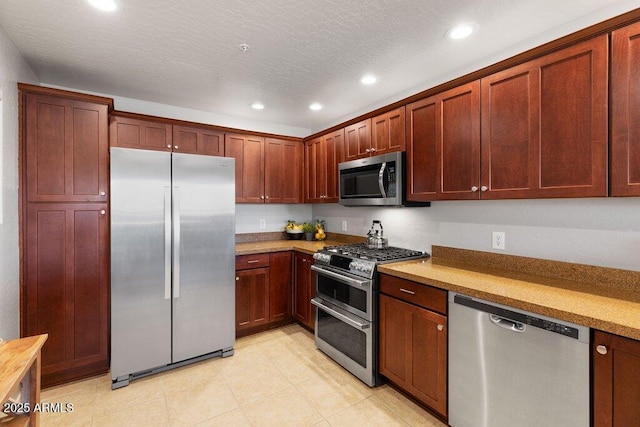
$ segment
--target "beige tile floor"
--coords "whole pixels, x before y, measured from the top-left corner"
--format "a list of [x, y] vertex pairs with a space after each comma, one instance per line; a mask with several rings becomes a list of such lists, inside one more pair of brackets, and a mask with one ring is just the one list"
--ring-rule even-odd
[[370, 389], [314, 347], [313, 334], [296, 325], [292, 325], [237, 340], [233, 357], [213, 359], [134, 381], [129, 386], [112, 391], [110, 377], [106, 375], [44, 390], [41, 397], [43, 402], [73, 404], [74, 412], [60, 413], [43, 413], [40, 421], [42, 426], [243, 426], [424, 426], [442, 427], [446, 426], [388, 385]]

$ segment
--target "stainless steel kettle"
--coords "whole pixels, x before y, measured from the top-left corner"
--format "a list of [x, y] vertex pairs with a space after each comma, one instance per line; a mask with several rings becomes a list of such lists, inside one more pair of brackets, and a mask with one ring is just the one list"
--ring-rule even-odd
[[[383, 237], [383, 228], [380, 220], [373, 220], [371, 228], [367, 234], [367, 239], [366, 244], [367, 248], [372, 249], [383, 249], [388, 247], [388, 240]], [[375, 229], [376, 225], [378, 225], [380, 229]]]

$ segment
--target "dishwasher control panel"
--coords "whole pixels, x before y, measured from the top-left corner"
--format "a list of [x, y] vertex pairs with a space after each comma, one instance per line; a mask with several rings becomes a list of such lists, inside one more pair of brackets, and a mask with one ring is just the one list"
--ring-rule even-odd
[[507, 309], [488, 304], [462, 295], [455, 295], [453, 302], [509, 320], [513, 322], [527, 325], [559, 334], [579, 340], [579, 330], [573, 327], [538, 317], [520, 313]]

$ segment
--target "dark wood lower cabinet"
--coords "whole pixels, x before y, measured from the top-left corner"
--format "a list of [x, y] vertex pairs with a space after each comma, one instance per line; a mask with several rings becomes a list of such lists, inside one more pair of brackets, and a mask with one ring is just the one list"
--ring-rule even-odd
[[592, 346], [592, 354], [593, 366], [592, 370], [593, 384], [593, 427], [623, 427], [640, 425], [640, 341], [598, 331], [594, 331]]
[[29, 203], [26, 207], [24, 268], [23, 277], [23, 301], [24, 305], [22, 335], [27, 336], [47, 333], [49, 337], [42, 350], [42, 385], [45, 387], [108, 371], [109, 365], [108, 342], [108, 314], [109, 252], [108, 229], [109, 221], [106, 203]]
[[392, 382], [414, 397], [446, 418], [447, 414], [447, 317], [386, 295], [382, 294], [380, 298], [380, 346], [379, 350], [380, 372]]
[[313, 256], [298, 252], [294, 252], [294, 317], [296, 321], [313, 330], [315, 327], [315, 307], [310, 302], [311, 298], [315, 295], [315, 284], [311, 269], [313, 262]]
[[268, 323], [269, 319], [269, 268], [256, 268], [236, 272], [236, 331], [263, 325]]
[[290, 320], [292, 315], [292, 253], [289, 251], [285, 252], [270, 253], [269, 270], [269, 322], [271, 323]]

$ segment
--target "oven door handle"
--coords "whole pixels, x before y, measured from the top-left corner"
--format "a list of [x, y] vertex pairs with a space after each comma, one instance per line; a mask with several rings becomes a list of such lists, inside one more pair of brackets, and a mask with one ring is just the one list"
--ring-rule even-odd
[[321, 299], [317, 298], [313, 298], [310, 302], [313, 305], [325, 311], [335, 317], [355, 328], [362, 330], [364, 330], [370, 327], [370, 323], [362, 323], [358, 322], [347, 316], [329, 307], [323, 303]]
[[371, 281], [367, 280], [359, 280], [353, 279], [337, 273], [333, 272], [317, 266], [312, 264], [311, 269], [319, 274], [333, 278], [340, 282], [360, 287], [364, 287], [368, 283]]

